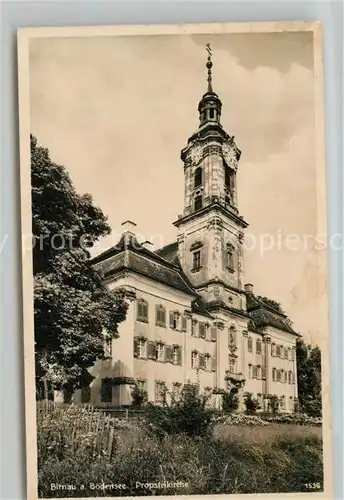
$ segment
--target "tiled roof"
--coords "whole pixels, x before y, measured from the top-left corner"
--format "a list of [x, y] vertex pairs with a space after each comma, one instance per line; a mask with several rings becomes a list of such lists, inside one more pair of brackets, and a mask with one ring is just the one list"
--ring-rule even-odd
[[178, 262], [177, 266], [179, 264], [178, 257], [178, 242], [173, 242], [157, 250], [156, 251], [155, 253], [171, 263], [176, 263], [176, 259]]
[[173, 264], [155, 252], [149, 250], [140, 244], [133, 235], [127, 235], [127, 237], [123, 236], [117, 244], [96, 257], [91, 261], [102, 274], [105, 278], [123, 269], [127, 269], [141, 275], [172, 287], [195, 297], [199, 297], [195, 291], [180, 267]]
[[298, 335], [292, 327], [291, 321], [289, 319], [286, 315], [275, 309], [256, 297], [251, 291], [246, 294], [247, 309], [252, 322], [249, 326], [252, 331], [261, 329], [268, 325], [284, 331]]

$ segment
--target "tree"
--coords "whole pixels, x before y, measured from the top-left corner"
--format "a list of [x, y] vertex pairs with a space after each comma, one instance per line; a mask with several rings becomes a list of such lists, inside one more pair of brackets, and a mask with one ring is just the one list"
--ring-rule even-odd
[[282, 314], [284, 314], [284, 312], [280, 303], [272, 299], [270, 299], [264, 296], [259, 296], [258, 294], [257, 299], [258, 299], [262, 302], [278, 312]]
[[58, 389], [70, 395], [75, 389], [89, 384], [92, 378], [88, 370], [98, 359], [104, 359], [104, 331], [111, 337], [116, 337], [118, 324], [125, 319], [127, 307], [124, 290], [110, 291], [103, 282], [102, 277], [92, 265], [89, 250], [100, 237], [110, 233], [110, 228], [102, 211], [93, 204], [92, 198], [89, 194], [81, 195], [77, 193], [65, 168], [54, 163], [50, 158], [48, 150], [37, 145], [37, 139], [31, 135], [32, 230], [33, 238], [34, 310], [36, 381], [39, 392]]
[[260, 409], [260, 407], [259, 403], [257, 399], [252, 397], [252, 393], [247, 393], [244, 398], [244, 402], [246, 409], [246, 413], [249, 414], [255, 414], [258, 409]]
[[305, 413], [311, 416], [321, 416], [322, 412], [321, 387], [321, 350], [316, 346], [306, 345], [302, 339], [298, 339], [296, 343], [297, 378], [298, 386], [298, 401], [301, 412]]

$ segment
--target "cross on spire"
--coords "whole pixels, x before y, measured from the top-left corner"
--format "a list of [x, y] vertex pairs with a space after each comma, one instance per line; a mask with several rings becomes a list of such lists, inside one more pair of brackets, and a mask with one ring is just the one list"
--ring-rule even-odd
[[208, 79], [207, 77], [208, 85], [208, 92], [213, 92], [212, 87], [212, 74], [211, 70], [213, 65], [212, 60], [212, 50], [209, 42], [207, 45], [206, 43], [206, 50], [208, 54], [206, 66], [208, 70]]

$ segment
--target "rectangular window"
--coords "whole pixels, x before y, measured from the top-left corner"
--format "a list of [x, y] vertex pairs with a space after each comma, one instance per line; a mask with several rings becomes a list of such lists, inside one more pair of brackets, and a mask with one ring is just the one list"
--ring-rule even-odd
[[143, 358], [147, 358], [147, 341], [144, 339], [138, 339], [137, 344], [138, 353], [138, 357]]
[[262, 373], [261, 366], [258, 365], [256, 368], [256, 377], [257, 379], [261, 379], [262, 377]]
[[209, 354], [205, 354], [204, 359], [205, 366], [205, 370], [210, 371], [211, 369], [211, 356]]
[[163, 382], [155, 382], [155, 401], [158, 403], [163, 403], [165, 399], [166, 389], [165, 383]]
[[256, 352], [257, 354], [261, 354], [262, 352], [262, 344], [260, 339], [257, 339], [256, 342]]
[[234, 253], [232, 249], [228, 249], [227, 252], [227, 265], [228, 269], [233, 271], [234, 269]]
[[145, 300], [141, 299], [137, 301], [137, 321], [146, 322], [147, 324], [148, 320], [148, 304]]
[[196, 270], [201, 268], [201, 251], [199, 250], [194, 252], [193, 253], [193, 269]]
[[170, 328], [173, 329], [178, 329], [179, 327], [179, 322], [180, 318], [179, 317], [179, 313], [177, 312], [170, 312], [169, 319]]
[[165, 361], [165, 348], [164, 344], [160, 343], [157, 343], [156, 348], [156, 360], [159, 361]]
[[181, 365], [181, 358], [182, 350], [181, 346], [173, 346], [173, 364]]
[[266, 369], [265, 367], [264, 367], [262, 367], [262, 379], [265, 380], [266, 380], [266, 374], [267, 376]]
[[182, 317], [182, 331], [187, 331], [187, 318], [184, 314]]
[[273, 343], [271, 345], [271, 356], [274, 357], [276, 356], [276, 345], [277, 344]]
[[211, 329], [211, 341], [216, 342], [217, 340], [217, 330], [216, 326], [212, 326]]
[[111, 403], [112, 401], [112, 380], [108, 378], [105, 378], [101, 380], [101, 402], [107, 403]]
[[252, 341], [252, 337], [248, 337], [248, 352], [252, 352], [253, 343]]
[[166, 311], [164, 307], [162, 306], [157, 306], [156, 311], [156, 325], [158, 326], [165, 327], [166, 325]]
[[257, 377], [257, 366], [253, 366], [252, 369], [253, 374], [253, 378], [256, 379]]
[[91, 389], [89, 385], [87, 386], [83, 386], [81, 389], [81, 403], [89, 403], [91, 398]]
[[280, 382], [281, 380], [281, 371], [279, 370], [277, 370], [277, 381]]
[[277, 345], [276, 348], [276, 355], [277, 357], [281, 357], [281, 346]]
[[252, 379], [253, 377], [252, 365], [250, 363], [248, 366], [248, 370], [249, 378]]
[[284, 383], [287, 383], [288, 381], [288, 374], [285, 370], [284, 375]]
[[234, 359], [231, 357], [229, 357], [229, 372], [231, 373], [235, 373], [236, 371], [236, 363], [235, 359]]
[[205, 355], [203, 354], [199, 354], [198, 359], [198, 364], [199, 368], [204, 369], [205, 369]]
[[199, 337], [204, 339], [206, 336], [206, 327], [204, 323], [199, 323]]
[[198, 323], [197, 320], [192, 320], [192, 324], [191, 335], [195, 337], [198, 335], [196, 335], [196, 331], [197, 323]]
[[287, 359], [288, 359], [288, 348], [284, 348], [284, 358]]
[[191, 355], [191, 367], [194, 368], [198, 368], [199, 364], [199, 357], [197, 352], [195, 351], [193, 351]]

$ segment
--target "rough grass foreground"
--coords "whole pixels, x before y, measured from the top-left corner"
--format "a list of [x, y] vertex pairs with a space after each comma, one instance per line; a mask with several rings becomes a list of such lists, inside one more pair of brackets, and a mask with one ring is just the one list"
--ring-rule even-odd
[[[210, 438], [193, 438], [180, 435], [158, 437], [142, 422], [121, 421], [75, 407], [40, 412], [38, 420], [38, 451], [39, 497], [71, 497], [104, 496], [214, 494], [298, 492], [305, 491], [310, 483], [322, 485], [322, 450], [321, 429], [278, 424], [257, 429], [246, 427], [218, 425]], [[140, 487], [137, 483], [182, 483], [182, 487], [166, 487], [162, 490], [153, 486]], [[124, 484], [126, 489], [116, 490], [102, 489], [102, 485]], [[91, 484], [98, 485], [98, 490], [92, 490]]]

